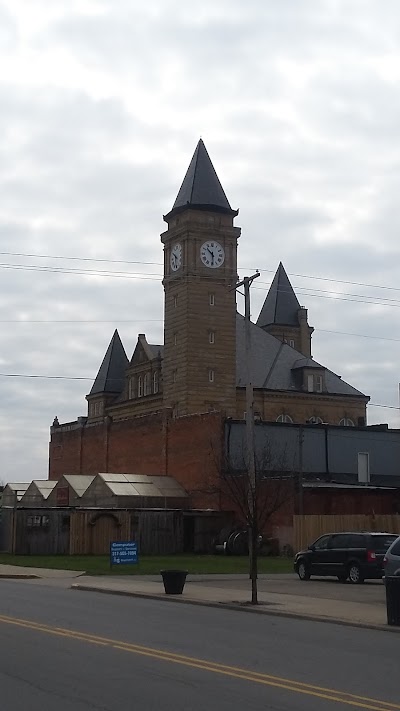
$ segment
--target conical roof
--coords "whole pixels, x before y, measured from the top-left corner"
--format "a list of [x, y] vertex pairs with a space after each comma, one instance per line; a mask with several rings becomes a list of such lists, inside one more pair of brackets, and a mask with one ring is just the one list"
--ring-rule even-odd
[[122, 392], [124, 386], [125, 372], [129, 362], [117, 330], [115, 330], [91, 390], [90, 395], [105, 393], [118, 393]]
[[207, 151], [202, 138], [198, 143], [180, 189], [169, 216], [186, 208], [199, 209], [203, 210], [208, 209], [220, 212], [236, 215], [237, 211], [232, 210]]
[[299, 326], [298, 311], [301, 308], [282, 263], [280, 262], [279, 266], [272, 282], [256, 324], [262, 328], [269, 325], [274, 324], [293, 326]]

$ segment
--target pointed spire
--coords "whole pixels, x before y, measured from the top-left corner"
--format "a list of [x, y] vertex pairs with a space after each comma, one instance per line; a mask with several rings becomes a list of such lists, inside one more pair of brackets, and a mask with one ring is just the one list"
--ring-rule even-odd
[[99, 370], [95, 381], [90, 391], [90, 395], [105, 393], [118, 393], [122, 392], [124, 385], [125, 370], [129, 362], [117, 330], [115, 330]]
[[198, 143], [171, 212], [165, 217], [169, 217], [189, 207], [193, 209], [218, 211], [233, 215], [237, 215], [239, 211], [232, 210], [207, 151], [202, 138]]
[[299, 326], [299, 321], [298, 312], [301, 307], [296, 296], [282, 263], [280, 262], [257, 321], [257, 325], [262, 328], [272, 324], [291, 326]]

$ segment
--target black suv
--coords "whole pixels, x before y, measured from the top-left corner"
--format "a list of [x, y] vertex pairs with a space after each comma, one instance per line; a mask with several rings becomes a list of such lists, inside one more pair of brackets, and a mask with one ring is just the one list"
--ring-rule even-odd
[[385, 554], [389, 547], [398, 536], [394, 534], [371, 532], [345, 532], [323, 535], [305, 550], [297, 553], [294, 560], [294, 568], [301, 580], [309, 580], [311, 575], [322, 576], [336, 576], [342, 583], [348, 579], [355, 584], [361, 583], [366, 579], [378, 579], [383, 577], [383, 569], [382, 565]]

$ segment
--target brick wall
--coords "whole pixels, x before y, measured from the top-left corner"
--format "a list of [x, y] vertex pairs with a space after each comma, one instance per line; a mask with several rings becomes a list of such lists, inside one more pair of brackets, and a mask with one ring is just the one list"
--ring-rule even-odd
[[69, 425], [52, 428], [49, 461], [49, 478], [59, 480], [63, 474], [95, 474], [99, 472], [116, 472], [171, 475], [191, 494], [193, 508], [217, 508], [220, 500], [215, 493], [215, 479], [217, 475], [223, 437], [223, 421], [220, 413], [208, 413], [173, 419], [165, 413], [112, 422], [107, 418], [99, 424], [81, 427]]

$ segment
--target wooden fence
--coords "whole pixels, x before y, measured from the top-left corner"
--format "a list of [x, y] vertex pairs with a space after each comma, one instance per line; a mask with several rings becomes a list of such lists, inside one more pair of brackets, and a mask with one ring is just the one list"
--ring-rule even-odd
[[301, 550], [317, 539], [321, 535], [328, 533], [356, 531], [379, 531], [400, 534], [400, 515], [392, 514], [385, 515], [315, 515], [293, 516], [293, 533], [294, 547], [295, 551]]
[[82, 555], [91, 554], [95, 555], [108, 554], [111, 541], [125, 541], [130, 540], [130, 513], [123, 511], [103, 511], [95, 513], [87, 512], [74, 512], [71, 516], [70, 541], [70, 555]]

